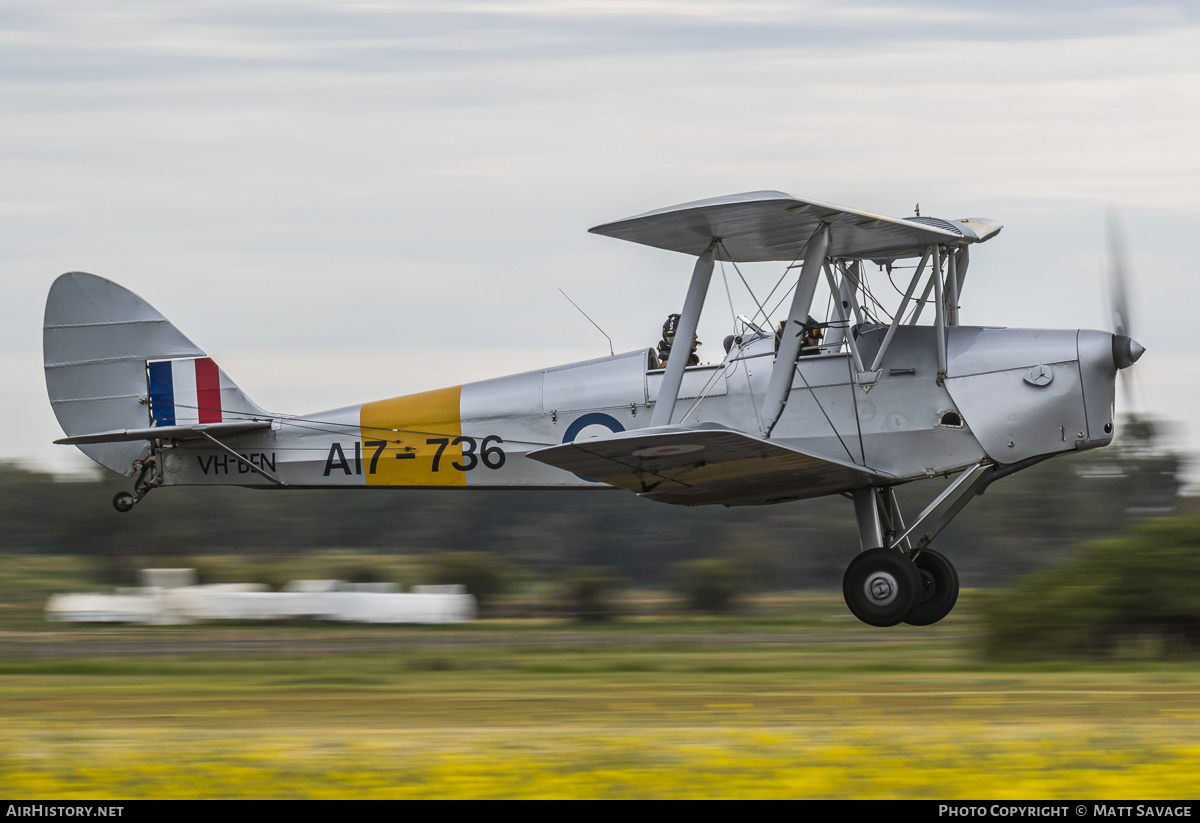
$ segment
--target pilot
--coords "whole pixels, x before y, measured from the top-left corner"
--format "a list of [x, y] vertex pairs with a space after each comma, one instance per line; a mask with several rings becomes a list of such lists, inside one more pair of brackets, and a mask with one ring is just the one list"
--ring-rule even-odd
[[[677, 329], [681, 318], [681, 314], [673, 313], [664, 322], [662, 330], [662, 338], [658, 344], [657, 350], [661, 368], [666, 368], [675, 339]], [[696, 351], [699, 344], [698, 336], [694, 335], [687, 365], [694, 366], [699, 364], [699, 359]]]
[[801, 357], [820, 354], [821, 341], [824, 335], [824, 329], [817, 327], [808, 327], [806, 323], [805, 337], [799, 353]]
[[[801, 328], [804, 339], [798, 355], [802, 357], [820, 354], [821, 348], [821, 342], [824, 336], [824, 330], [810, 314]], [[779, 321], [775, 334], [775, 348], [777, 352], [779, 347], [787, 321]]]

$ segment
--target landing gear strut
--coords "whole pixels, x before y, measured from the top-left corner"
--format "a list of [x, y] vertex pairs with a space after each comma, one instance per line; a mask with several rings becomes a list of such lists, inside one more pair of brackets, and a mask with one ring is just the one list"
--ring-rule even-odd
[[[948, 615], [956, 603], [959, 592], [959, 581], [954, 565], [943, 555], [926, 547], [974, 496], [980, 479], [992, 471], [992, 467], [980, 464], [963, 472], [920, 514], [912, 526], [906, 529], [893, 491], [889, 486], [856, 490], [853, 495], [863, 551], [850, 563], [844, 576], [843, 593], [847, 606], [854, 615], [870, 626], [891, 626], [901, 622], [921, 626], [936, 623]], [[927, 527], [914, 542], [910, 537], [919, 527]]]

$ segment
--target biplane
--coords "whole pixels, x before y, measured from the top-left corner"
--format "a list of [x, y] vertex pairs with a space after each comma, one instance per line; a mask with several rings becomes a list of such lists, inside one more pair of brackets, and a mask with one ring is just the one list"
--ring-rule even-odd
[[[941, 530], [990, 483], [1051, 457], [1101, 447], [1113, 441], [1115, 379], [1144, 352], [1122, 326], [1113, 331], [992, 328], [960, 325], [960, 304], [973, 247], [995, 238], [1003, 226], [989, 219], [894, 218], [773, 191], [759, 191], [687, 203], [598, 226], [590, 231], [696, 258], [674, 337], [693, 341], [716, 263], [783, 262], [791, 306], [776, 319], [756, 296], [757, 314], [739, 317], [719, 362], [693, 366], [681, 355], [662, 363], [653, 347], [301, 416], [269, 413], [255, 404], [210, 357], [142, 298], [109, 280], [88, 273], [64, 273], [50, 288], [44, 321], [44, 360], [49, 399], [70, 445], [133, 481], [133, 491], [118, 493], [113, 506], [125, 513], [159, 486], [218, 485], [280, 488], [622, 489], [655, 502], [679, 505], [764, 505], [837, 494], [852, 500], [862, 545], [845, 572], [843, 592], [850, 611], [869, 625], [932, 624], [949, 614], [958, 597], [958, 575], [949, 559], [929, 547]], [[906, 519], [893, 489], [919, 479], [953, 477], [922, 511]], [[899, 304], [888, 311], [869, 285], [880, 272], [902, 274]]]

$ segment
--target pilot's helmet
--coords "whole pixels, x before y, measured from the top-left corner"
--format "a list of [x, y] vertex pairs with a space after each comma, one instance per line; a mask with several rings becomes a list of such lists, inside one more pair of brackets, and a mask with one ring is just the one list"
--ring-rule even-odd
[[663, 325], [663, 340], [669, 345], [673, 345], [674, 340], [679, 323], [681, 318], [680, 314], [674, 313], [669, 315]]
[[808, 315], [804, 324], [805, 334], [806, 337], [812, 337], [818, 340], [822, 340], [825, 334], [825, 329], [810, 315]]

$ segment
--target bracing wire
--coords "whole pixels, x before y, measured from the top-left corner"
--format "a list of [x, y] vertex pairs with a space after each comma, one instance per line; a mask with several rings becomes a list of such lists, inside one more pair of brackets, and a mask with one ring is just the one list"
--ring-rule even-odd
[[[786, 277], [791, 267], [789, 265], [784, 271], [775, 285], [764, 300], [764, 304], [769, 301]], [[770, 324], [770, 315], [764, 310], [759, 309], [763, 315], [763, 322], [769, 326]], [[776, 304], [776, 310], [783, 301], [795, 286], [793, 285], [784, 295], [778, 304]], [[753, 319], [756, 320], [758, 315], [756, 314]]]
[[[758, 308], [759, 312], [763, 312], [763, 305], [758, 301], [757, 297], [744, 276], [736, 262], [728, 252], [723, 243], [719, 244], [725, 257], [731, 257], [730, 261], [729, 261], [738, 275], [747, 291]], [[736, 316], [734, 321], [735, 325], [735, 332], [737, 331], [736, 326]], [[724, 261], [722, 261], [722, 270], [724, 275], [724, 267], [723, 265]], [[757, 313], [754, 316], [755, 320], [758, 317]], [[768, 295], [768, 300], [770, 299], [770, 295]], [[731, 305], [732, 307], [732, 300]]]
[[851, 462], [855, 462], [854, 457], [827, 413], [813, 388], [808, 382], [798, 364], [796, 364], [795, 371], [800, 377], [804, 384], [809, 391], [819, 409], [836, 437], [846, 452]]
[[[798, 286], [798, 282], [792, 284], [782, 296], [772, 311], [772, 314], [779, 310], [782, 304], [797, 287]], [[769, 316], [765, 318], [769, 324]]]
[[[321, 433], [343, 436], [355, 431], [371, 431], [394, 434], [445, 436], [447, 432], [374, 426], [365, 426], [358, 423], [344, 423], [280, 414], [268, 414], [243, 419], [278, 419], [282, 424], [299, 429]], [[558, 445], [557, 443], [525, 440], [506, 440], [505, 442], [544, 446]], [[211, 411], [220, 411], [223, 415], [227, 414], [242, 415], [246, 412], [224, 409], [205, 409]], [[176, 402], [173, 407], [180, 409], [199, 409], [199, 407]]]
[[879, 323], [879, 315], [887, 317], [889, 323], [892, 318], [891, 313], [885, 308], [881, 301], [877, 299], [871, 291], [866, 281], [866, 277], [860, 273], [859, 280], [859, 285], [865, 298], [867, 298], [878, 310], [878, 316], [868, 308], [866, 301], [860, 301], [860, 306], [873, 322]]
[[731, 314], [731, 331], [736, 335], [739, 330], [737, 324], [737, 320], [729, 286], [727, 275], [723, 261], [721, 261], [721, 272], [727, 296], [729, 307]]

